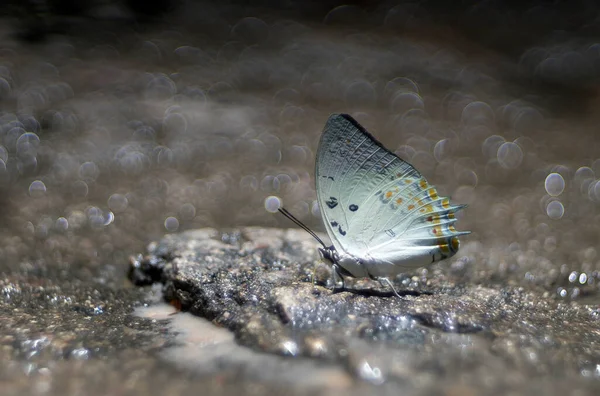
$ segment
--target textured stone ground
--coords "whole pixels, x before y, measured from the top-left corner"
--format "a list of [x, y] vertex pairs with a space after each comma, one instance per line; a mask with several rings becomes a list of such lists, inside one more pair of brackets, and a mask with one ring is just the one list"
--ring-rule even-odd
[[250, 228], [224, 234], [212, 229], [204, 229], [171, 236], [151, 247], [150, 255], [132, 262], [132, 279], [139, 283], [147, 282], [149, 273], [164, 285], [166, 298], [184, 309], [232, 331], [237, 342], [254, 350], [277, 355], [312, 358], [317, 362], [343, 368], [349, 378], [385, 385], [387, 390], [431, 393], [459, 389], [469, 390], [474, 393], [501, 394], [508, 392], [540, 391], [549, 394], [600, 389], [596, 378], [600, 369], [600, 312], [597, 306], [558, 302], [539, 291], [469, 280], [466, 272], [487, 272], [487, 279], [498, 275], [474, 260], [467, 270], [458, 274], [442, 264], [420, 277], [398, 277], [397, 286], [404, 297], [398, 298], [371, 281], [354, 282], [346, 292], [333, 293], [322, 285], [328, 277], [325, 264], [318, 268], [314, 285], [311, 279], [317, 257], [312, 239], [302, 231]]

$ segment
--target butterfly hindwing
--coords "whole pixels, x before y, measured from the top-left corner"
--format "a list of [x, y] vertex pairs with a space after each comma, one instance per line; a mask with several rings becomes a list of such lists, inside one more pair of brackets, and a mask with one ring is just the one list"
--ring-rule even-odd
[[349, 115], [332, 115], [327, 122], [318, 148], [316, 170], [318, 199], [328, 233], [336, 249], [358, 256], [368, 254], [382, 257], [386, 260], [400, 263], [435, 261], [451, 256], [458, 248], [458, 236], [466, 233], [456, 231], [453, 226], [455, 220], [454, 213], [463, 206], [451, 206], [447, 198], [439, 197], [435, 188], [429, 184], [414, 167], [385, 148]]

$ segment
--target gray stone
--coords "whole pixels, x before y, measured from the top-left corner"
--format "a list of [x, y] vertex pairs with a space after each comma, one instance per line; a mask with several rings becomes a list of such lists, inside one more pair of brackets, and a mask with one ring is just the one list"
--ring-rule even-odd
[[[233, 332], [238, 343], [260, 352], [314, 359], [345, 370], [353, 378], [380, 385], [386, 390], [418, 392], [422, 394], [464, 392], [495, 394], [523, 393], [536, 391], [557, 395], [578, 390], [584, 393], [600, 389], [596, 378], [600, 375], [600, 317], [596, 306], [557, 302], [538, 289], [519, 286], [496, 286], [480, 279], [492, 279], [496, 274], [477, 263], [457, 274], [454, 266], [443, 263], [419, 276], [401, 275], [394, 281], [403, 298], [398, 298], [374, 281], [346, 279], [347, 291], [334, 293], [326, 287], [330, 275], [327, 267], [318, 261], [315, 242], [301, 230], [246, 228], [223, 234], [213, 229], [204, 229], [169, 235], [149, 248], [149, 254], [132, 261], [133, 280], [153, 271], [160, 274], [156, 279], [163, 283], [166, 300]], [[468, 271], [478, 271], [478, 282], [471, 281]]]

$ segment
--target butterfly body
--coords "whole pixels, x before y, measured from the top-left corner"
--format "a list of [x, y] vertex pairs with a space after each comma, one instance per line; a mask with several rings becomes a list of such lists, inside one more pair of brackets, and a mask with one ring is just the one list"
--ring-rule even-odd
[[470, 233], [457, 231], [453, 225], [456, 221], [455, 214], [464, 205], [451, 205], [448, 198], [438, 196], [435, 188], [428, 183], [414, 167], [388, 150], [351, 117], [344, 114], [333, 114], [327, 121], [318, 147], [316, 165], [316, 186], [318, 201], [327, 232], [334, 245], [319, 249], [324, 258], [331, 262], [340, 275], [386, 279], [411, 268], [421, 267], [452, 256], [457, 252], [459, 245], [458, 236]]

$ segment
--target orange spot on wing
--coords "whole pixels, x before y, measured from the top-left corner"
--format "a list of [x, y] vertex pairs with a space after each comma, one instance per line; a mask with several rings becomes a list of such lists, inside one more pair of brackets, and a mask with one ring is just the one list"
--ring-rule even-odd
[[448, 208], [450, 204], [450, 203], [448, 198], [444, 198], [442, 201], [442, 205], [444, 208]]
[[436, 190], [434, 189], [436, 188], [432, 188], [428, 190], [428, 194], [429, 196], [432, 200], [436, 200], [438, 199], [438, 195]]
[[413, 180], [407, 179], [405, 181], [406, 184], [410, 184], [412, 181]]
[[448, 213], [447, 216], [449, 219], [454, 219], [455, 217], [454, 213]]
[[428, 185], [425, 179], [421, 179], [420, 183], [419, 184], [422, 189], [423, 189], [427, 188], [427, 184]]
[[392, 191], [388, 191], [387, 193], [386, 191], [385, 197], [389, 199], [390, 197], [391, 199], [392, 193], [393, 195]]
[[458, 237], [454, 237], [450, 239], [452, 240], [451, 241], [452, 247], [454, 251], [457, 251], [459, 248], [460, 243]]
[[438, 245], [438, 246], [442, 252], [447, 253], [450, 251], [449, 245], [446, 243], [442, 243]]
[[433, 206], [431, 204], [427, 204], [422, 208], [420, 210], [421, 213], [429, 213], [433, 211]]
[[396, 202], [398, 205], [402, 203], [403, 199], [402, 201], [402, 198], [398, 198], [397, 200], [396, 198]]
[[416, 207], [415, 206], [411, 204], [411, 205], [408, 206], [408, 210], [412, 210]]

